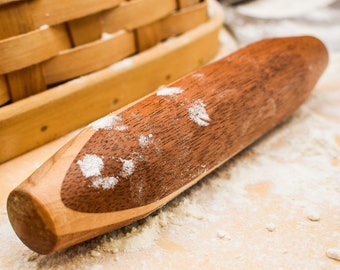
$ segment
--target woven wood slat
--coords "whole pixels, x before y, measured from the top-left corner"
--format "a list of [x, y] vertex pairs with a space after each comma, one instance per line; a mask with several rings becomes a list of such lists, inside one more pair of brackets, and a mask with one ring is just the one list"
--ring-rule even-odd
[[102, 36], [102, 27], [99, 14], [94, 14], [88, 16], [77, 19], [70, 21], [67, 23], [69, 31], [73, 46], [77, 46], [85, 44], [94, 41], [98, 39]]
[[[128, 32], [121, 30], [111, 36], [88, 44], [64, 51], [57, 56], [43, 63], [43, 67], [47, 84], [51, 84], [59, 82], [98, 70], [103, 68], [136, 52], [134, 36], [132, 32]], [[113, 51], [112, 48], [116, 48]]]
[[26, 0], [0, 0], [0, 5], [2, 5], [14, 2], [24, 1]]
[[[218, 33], [223, 21], [223, 16], [214, 0], [208, 1], [215, 12], [213, 17], [206, 18], [206, 12], [202, 12], [200, 18], [205, 21], [199, 26], [178, 37], [164, 41], [151, 49], [140, 53], [136, 45], [146, 39], [145, 35], [135, 34], [145, 26], [158, 25], [160, 30], [152, 44], [156, 45], [155, 41], [163, 40], [167, 36], [176, 35], [187, 28], [181, 20], [197, 21], [195, 12], [187, 8], [179, 10], [177, 0], [120, 0], [121, 5], [102, 9], [98, 12], [91, 12], [98, 7], [90, 0], [81, 0], [92, 5], [89, 12], [74, 11], [73, 15], [87, 14], [78, 18], [67, 15], [70, 19], [66, 21], [60, 19], [64, 14], [57, 18], [59, 23], [55, 25], [44, 21], [39, 24], [33, 23], [33, 27], [22, 30], [22, 32], [0, 37], [0, 66], [4, 72], [3, 59], [27, 62], [19, 65], [27, 67], [0, 76], [0, 104], [7, 103], [0, 108], [0, 144], [3, 148], [0, 152], [0, 163], [54, 139], [84, 125], [145, 95], [159, 86], [174, 80], [200, 66], [212, 58], [218, 50]], [[7, 79], [14, 72], [21, 75], [28, 83], [46, 83], [48, 90], [13, 103], [8, 102], [10, 96], [8, 91], [16, 81]], [[54, 16], [51, 12], [56, 5], [79, 4], [78, 0], [72, 1], [27, 0], [8, 3], [0, 6], [0, 14], [9, 7], [23, 4], [32, 16], [32, 7], [51, 2], [51, 9], [35, 10], [35, 14]], [[109, 32], [108, 15], [128, 4], [137, 8], [134, 13], [127, 13], [130, 17], [126, 25], [116, 31]], [[58, 29], [63, 40], [63, 46], [46, 56], [45, 50], [50, 51], [58, 42], [52, 39], [48, 43], [45, 36]], [[42, 80], [27, 75], [27, 70], [35, 70], [44, 75]], [[38, 88], [34, 84], [30, 94], [22, 83], [18, 93], [28, 96]], [[26, 41], [17, 44], [21, 51], [10, 50], [8, 43], [14, 41]], [[163, 34], [167, 20], [174, 23], [172, 30]], [[32, 57], [25, 53], [34, 55], [36, 64], [26, 66]], [[12, 56], [5, 56], [2, 49], [6, 47]], [[0, 32], [4, 34], [3, 27], [4, 21], [0, 18]], [[46, 49], [41, 48], [39, 43], [45, 43]], [[86, 33], [85, 37], [80, 36], [82, 32]], [[98, 0], [99, 4], [108, 2]], [[169, 18], [178, 16], [177, 20]]]
[[[128, 1], [122, 2], [120, 6], [116, 8], [103, 12], [102, 18], [103, 22], [103, 30], [106, 32], [112, 33], [121, 29], [132, 30], [158, 20], [166, 16], [175, 10], [176, 10], [177, 6], [176, 0], [134, 0], [132, 1]], [[142, 17], [141, 14], [146, 14]]]
[[181, 34], [205, 22], [208, 18], [207, 13], [207, 5], [205, 1], [203, 3], [185, 8], [173, 13], [165, 18], [161, 20], [139, 28], [136, 31], [138, 50], [142, 51], [151, 47], [155, 45], [161, 41], [173, 36]]
[[2, 52], [0, 55], [0, 74], [2, 74], [28, 67], [34, 64], [39, 63], [56, 55], [62, 50], [69, 48], [71, 46], [67, 34], [67, 32], [64, 25], [59, 25], [48, 28], [32, 31], [26, 34], [19, 35], [10, 39], [0, 41], [0, 51]]
[[202, 0], [177, 0], [179, 9], [184, 8], [189, 6], [194, 5], [200, 2], [202, 2]]
[[[162, 33], [163, 37], [161, 38], [165, 39], [171, 36], [181, 34], [186, 32], [203, 23], [208, 19], [207, 8], [207, 2], [202, 2], [202, 3], [184, 8], [175, 13], [171, 16], [168, 17], [163, 20], [162, 29]], [[176, 27], [173, 26], [176, 25]]]
[[205, 4], [199, 4], [200, 0], [185, 1], [175, 0], [71, 0], [26, 0], [20, 1], [0, 0], [0, 32], [0, 76], [4, 76], [6, 84], [2, 83], [0, 95], [0, 106], [10, 100], [16, 101], [45, 90], [65, 81], [106, 67], [126, 57], [143, 51], [170, 37], [183, 33], [204, 22], [208, 19], [204, 12]]
[[[27, 2], [22, 1], [18, 2], [14, 2], [1, 6], [0, 11], [0, 21], [1, 23], [0, 40], [7, 38], [9, 38], [28, 32], [33, 29], [33, 23], [29, 11]], [[9, 87], [8, 94], [11, 97], [12, 101], [16, 101], [26, 97], [27, 96], [38, 93], [45, 90], [46, 87], [41, 69], [39, 66], [32, 66], [21, 70], [12, 72], [6, 75]], [[2, 62], [1, 65], [3, 66], [8, 64], [8, 62]], [[2, 55], [6, 54], [4, 50], [0, 50]], [[1, 75], [4, 72], [0, 72]]]
[[136, 33], [137, 45], [138, 51], [143, 51], [149, 48], [150, 48], [161, 41], [163, 36], [161, 32], [162, 26], [162, 21], [157, 21], [155, 22], [141, 27], [137, 29], [136, 28]]
[[42, 25], [54, 25], [82, 17], [88, 16], [88, 15], [100, 12], [100, 11], [112, 8], [118, 5], [124, 0], [61, 0], [30, 0], [30, 8], [32, 15], [34, 25], [37, 29]]
[[0, 106], [10, 101], [9, 91], [7, 86], [6, 79], [4, 75], [0, 75]]

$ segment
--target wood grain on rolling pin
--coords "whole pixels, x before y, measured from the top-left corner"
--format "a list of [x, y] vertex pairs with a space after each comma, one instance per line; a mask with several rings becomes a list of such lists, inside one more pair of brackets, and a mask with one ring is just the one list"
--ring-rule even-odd
[[123, 226], [148, 215], [179, 194], [270, 130], [295, 111], [307, 98], [328, 63], [328, 55], [323, 43], [312, 37], [296, 37], [294, 38], [270, 39], [252, 44], [221, 60], [196, 71], [166, 87], [162, 87], [152, 94], [92, 124], [66, 145], [30, 177], [13, 191], [8, 198], [8, 214], [13, 227], [21, 240], [30, 248], [40, 253], [49, 253], [78, 243]]

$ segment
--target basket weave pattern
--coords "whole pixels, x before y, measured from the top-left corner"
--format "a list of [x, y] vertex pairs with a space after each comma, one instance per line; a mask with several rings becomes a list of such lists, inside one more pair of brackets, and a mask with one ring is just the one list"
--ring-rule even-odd
[[40, 92], [71, 79], [106, 67], [129, 56], [137, 54], [168, 38], [185, 32], [208, 20], [206, 1], [194, 0], [73, 0], [0, 0], [0, 105], [14, 102]]

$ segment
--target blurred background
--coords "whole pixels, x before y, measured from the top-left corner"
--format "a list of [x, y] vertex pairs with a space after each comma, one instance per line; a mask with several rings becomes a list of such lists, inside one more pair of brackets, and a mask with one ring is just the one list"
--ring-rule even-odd
[[232, 34], [240, 46], [256, 41], [262, 38], [269, 37], [295, 35], [314, 35], [323, 41], [331, 52], [340, 52], [340, 0], [312, 0], [308, 1], [288, 0], [253, 0], [249, 1], [241, 0], [221, 0], [220, 2], [223, 6], [225, 10], [225, 25]]

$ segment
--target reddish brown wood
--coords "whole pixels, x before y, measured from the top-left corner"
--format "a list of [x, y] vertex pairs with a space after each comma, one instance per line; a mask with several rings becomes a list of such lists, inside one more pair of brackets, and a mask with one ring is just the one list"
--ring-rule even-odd
[[221, 60], [197, 71], [156, 92], [88, 127], [10, 194], [8, 201], [8, 214], [15, 231], [25, 244], [40, 253], [47, 253], [69, 246], [128, 224], [150, 213], [163, 205], [249, 145], [278, 124], [297, 109], [307, 98], [328, 63], [328, 55], [323, 43], [312, 37], [295, 37], [280, 39], [269, 39], [252, 44]]

